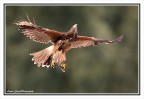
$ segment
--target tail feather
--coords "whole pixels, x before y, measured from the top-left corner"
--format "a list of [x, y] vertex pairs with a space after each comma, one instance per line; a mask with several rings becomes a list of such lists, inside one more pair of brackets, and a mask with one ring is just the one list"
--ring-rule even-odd
[[49, 58], [49, 54], [47, 50], [44, 50], [47, 52], [42, 51], [40, 52], [39, 57], [34, 60], [38, 62], [38, 66], [41, 66], [47, 58], [48, 56]]
[[34, 61], [34, 64], [37, 64], [39, 68], [40, 67], [49, 67], [50, 66], [54, 68], [54, 67], [58, 67], [64, 72], [65, 72], [66, 64], [65, 65], [66, 57], [66, 56], [64, 52], [63, 53], [61, 49], [61, 51], [57, 50], [55, 52], [54, 47], [53, 45], [43, 50], [29, 54], [33, 56], [32, 61]]
[[29, 54], [33, 56], [32, 61], [34, 61], [34, 63], [38, 64], [38, 67], [42, 66], [42, 64], [43, 66], [45, 62], [53, 52], [53, 45], [43, 50]]

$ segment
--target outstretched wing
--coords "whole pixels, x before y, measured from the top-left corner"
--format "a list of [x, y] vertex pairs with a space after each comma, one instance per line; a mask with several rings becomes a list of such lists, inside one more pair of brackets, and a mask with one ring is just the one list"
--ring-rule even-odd
[[50, 42], [55, 43], [55, 41], [58, 37], [62, 36], [63, 33], [57, 31], [44, 28], [41, 27], [36, 25], [37, 24], [30, 23], [32, 22], [22, 21], [17, 21], [15, 24], [19, 26], [19, 28], [22, 32], [22, 33], [34, 41], [41, 43], [45, 43], [46, 44]]
[[66, 50], [72, 49], [70, 48], [74, 48], [83, 47], [92, 46], [104, 43], [107, 44], [114, 43], [118, 43], [122, 41], [123, 39], [123, 35], [120, 36], [113, 40], [109, 40], [97, 39], [93, 37], [82, 36], [78, 36], [75, 40], [76, 41], [72, 41], [69, 43], [71, 43], [68, 49]]
[[96, 39], [93, 37], [82, 36], [78, 36], [75, 40], [76, 41], [71, 41], [71, 46], [70, 47], [72, 48], [85, 47], [93, 45], [95, 45], [95, 43]]

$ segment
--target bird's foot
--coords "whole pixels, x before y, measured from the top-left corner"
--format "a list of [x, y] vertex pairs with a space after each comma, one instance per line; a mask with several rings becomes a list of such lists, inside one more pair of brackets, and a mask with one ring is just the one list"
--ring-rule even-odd
[[65, 64], [67, 63], [62, 63], [60, 66], [65, 70], [67, 65]]
[[53, 60], [52, 59], [51, 66], [52, 67], [54, 68], [55, 66], [55, 61]]

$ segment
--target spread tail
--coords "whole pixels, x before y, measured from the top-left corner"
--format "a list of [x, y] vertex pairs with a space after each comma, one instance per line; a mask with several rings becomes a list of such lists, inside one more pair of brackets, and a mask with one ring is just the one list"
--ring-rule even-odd
[[66, 58], [65, 53], [61, 52], [63, 51], [58, 51], [58, 49], [55, 53], [54, 49], [54, 46], [53, 45], [43, 50], [29, 54], [33, 56], [32, 61], [34, 61], [34, 64], [37, 64], [39, 68], [40, 67], [49, 67], [50, 66], [54, 68], [54, 67], [58, 67], [64, 72], [65, 72], [66, 66], [65, 62]]
[[32, 61], [34, 61], [34, 64], [38, 64], [38, 67], [42, 66], [43, 68], [45, 66], [45, 62], [49, 59], [49, 62], [51, 57], [51, 56], [53, 52], [54, 46], [53, 45], [43, 50], [29, 54], [33, 56]]

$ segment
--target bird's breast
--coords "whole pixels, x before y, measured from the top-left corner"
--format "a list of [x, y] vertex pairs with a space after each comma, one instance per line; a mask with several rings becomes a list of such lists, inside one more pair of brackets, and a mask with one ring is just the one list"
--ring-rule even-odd
[[61, 51], [59, 50], [64, 50], [69, 43], [69, 39], [64, 39], [66, 40], [62, 40], [62, 44], [59, 46], [58, 50]]

